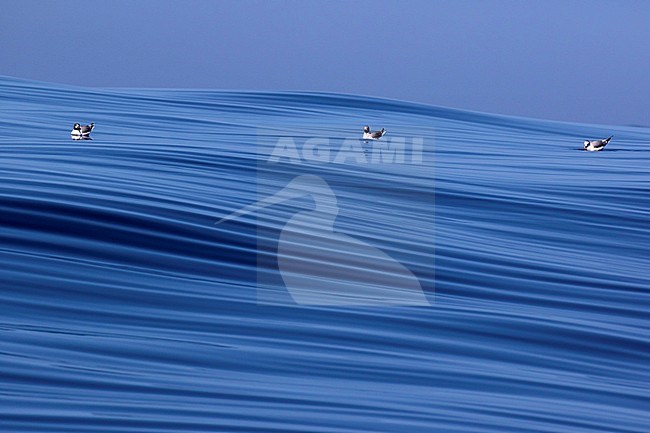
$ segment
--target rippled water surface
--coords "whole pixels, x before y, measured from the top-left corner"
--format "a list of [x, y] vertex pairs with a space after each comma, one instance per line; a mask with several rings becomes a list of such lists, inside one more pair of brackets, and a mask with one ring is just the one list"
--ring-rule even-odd
[[[650, 135], [649, 129], [560, 123], [472, 113], [387, 100], [333, 94], [93, 89], [62, 86], [0, 77], [0, 432], [647, 432], [649, 427]], [[346, 235], [385, 253], [418, 278], [421, 294], [416, 306], [378, 305], [307, 305], [297, 302], [275, 255], [292, 216], [310, 211], [310, 201], [298, 199], [216, 225], [217, 220], [280, 190], [292, 177], [307, 173], [323, 179], [336, 194], [335, 240]], [[404, 137], [406, 145], [422, 140], [421, 160], [375, 164], [372, 144], [356, 141], [365, 123], [389, 129], [385, 139]], [[299, 161], [270, 164], [264, 151], [289, 138], [297, 146]], [[333, 145], [329, 159], [305, 158], [304, 146], [311, 138]], [[96, 123], [92, 141], [71, 141], [69, 134], [73, 122]], [[615, 137], [603, 153], [580, 152], [583, 139], [611, 136]], [[335, 162], [336, 153], [346, 146], [361, 156]], [[377, 261], [362, 254], [350, 276]], [[314, 246], [295, 242], [303, 252]]]

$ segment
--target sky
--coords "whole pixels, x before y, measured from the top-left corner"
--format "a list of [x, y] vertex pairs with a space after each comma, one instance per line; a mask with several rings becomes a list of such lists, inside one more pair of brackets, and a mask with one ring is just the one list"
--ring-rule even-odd
[[151, 0], [73, 1], [67, 0], [2, 0], [0, 19], [0, 75], [85, 86], [110, 87], [203, 88], [219, 90], [270, 90], [321, 91], [377, 96], [483, 112], [597, 124], [650, 126], [650, 1], [549, 0], [543, 1], [478, 0], [314, 1], [199, 0], [191, 1]]

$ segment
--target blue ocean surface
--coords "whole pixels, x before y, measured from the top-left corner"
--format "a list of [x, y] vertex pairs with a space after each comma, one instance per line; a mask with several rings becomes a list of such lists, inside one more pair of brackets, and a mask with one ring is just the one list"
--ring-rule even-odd
[[[80, 88], [0, 76], [0, 432], [396, 432], [650, 432], [650, 128], [564, 123], [476, 113], [383, 99], [336, 94]], [[274, 194], [293, 179], [321, 178], [337, 196], [327, 211], [333, 225], [331, 240], [357, 239], [369, 253], [350, 265], [351, 275], [362, 275], [380, 251], [419, 281], [417, 305], [339, 305], [300, 301], [277, 256], [292, 215], [304, 215], [319, 206], [299, 197], [215, 225], [221, 219]], [[363, 124], [388, 130], [385, 141], [402, 136], [406, 151], [399, 154], [399, 140], [376, 159], [376, 144], [359, 141]], [[72, 141], [69, 134], [74, 122], [95, 123], [92, 140]], [[582, 152], [583, 139], [615, 136], [603, 152]], [[300, 251], [310, 251], [311, 243], [295, 241]], [[321, 146], [321, 151], [308, 153], [309, 144]]]

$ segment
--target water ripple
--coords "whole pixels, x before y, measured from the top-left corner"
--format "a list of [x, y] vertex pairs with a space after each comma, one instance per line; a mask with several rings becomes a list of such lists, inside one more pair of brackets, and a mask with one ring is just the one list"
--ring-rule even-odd
[[[1, 77], [0, 165], [0, 430], [10, 432], [180, 432], [189, 431], [294, 432], [645, 432], [650, 424], [649, 268], [650, 264], [650, 131], [641, 128], [572, 124], [473, 113], [390, 100], [338, 94], [80, 88]], [[419, 281], [431, 307], [295, 305], [282, 281], [276, 260], [278, 237], [292, 216], [318, 205], [301, 198], [216, 226], [217, 220], [276, 192], [293, 177], [304, 172], [324, 178], [336, 193], [338, 211], [334, 229], [380, 250], [409, 269]], [[331, 148], [330, 161], [302, 158], [299, 165], [268, 163], [268, 150], [285, 137], [301, 144], [315, 138], [344, 148], [366, 123], [389, 129], [389, 137], [422, 138], [422, 163], [388, 165], [371, 161], [375, 147], [359, 142], [365, 159], [332, 164], [338, 148]], [[96, 123], [92, 141], [71, 142], [68, 129], [76, 121]], [[583, 139], [614, 135], [614, 141], [601, 153], [578, 152]]]

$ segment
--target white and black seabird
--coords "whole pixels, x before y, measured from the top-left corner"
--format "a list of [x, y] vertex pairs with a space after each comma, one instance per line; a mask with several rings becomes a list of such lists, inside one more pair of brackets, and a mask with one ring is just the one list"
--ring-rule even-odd
[[584, 140], [583, 145], [584, 143], [584, 150], [589, 151], [602, 151], [612, 138], [614, 136], [611, 136], [607, 138], [602, 140]]
[[72, 130], [70, 134], [73, 139], [90, 139], [90, 134], [94, 128], [94, 123], [91, 123], [88, 125], [83, 126], [78, 123], [75, 123]]
[[363, 139], [366, 140], [377, 140], [384, 136], [386, 132], [387, 131], [383, 128], [379, 131], [371, 132], [370, 128], [367, 124], [363, 129], [364, 133], [363, 134]]

